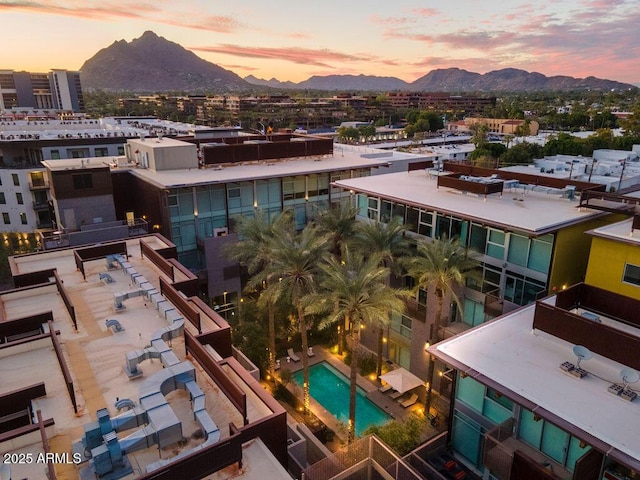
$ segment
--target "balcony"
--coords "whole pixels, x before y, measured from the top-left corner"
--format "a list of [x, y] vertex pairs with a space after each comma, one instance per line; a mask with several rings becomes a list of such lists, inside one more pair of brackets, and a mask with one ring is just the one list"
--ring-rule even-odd
[[32, 191], [45, 190], [49, 190], [50, 186], [49, 182], [45, 181], [37, 181], [35, 182], [29, 182], [29, 189]]
[[569, 480], [574, 478], [573, 474], [561, 465], [528, 444], [513, 436], [514, 419], [509, 419], [484, 435], [483, 462], [497, 480], [511, 480], [516, 474], [512, 471], [514, 466], [514, 460], [517, 456], [519, 463], [526, 463], [538, 470], [536, 478], [554, 480]]

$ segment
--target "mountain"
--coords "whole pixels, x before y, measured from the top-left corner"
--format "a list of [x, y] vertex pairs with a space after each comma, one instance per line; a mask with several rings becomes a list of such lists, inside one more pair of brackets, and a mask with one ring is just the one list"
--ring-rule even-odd
[[252, 75], [250, 75], [244, 78], [245, 81], [252, 85], [262, 86], [274, 88], [293, 89], [300, 88], [296, 83], [289, 81], [282, 82], [274, 78], [267, 80], [258, 78]]
[[604, 90], [634, 88], [634, 85], [592, 77], [588, 77], [583, 79], [566, 76], [556, 76], [548, 77], [539, 73], [510, 68], [492, 71], [485, 74], [480, 74], [456, 68], [434, 70], [416, 80], [410, 84], [410, 89], [416, 91], [454, 91], [458, 92], [467, 91], [534, 91], [599, 89]]
[[281, 82], [274, 78], [265, 80], [250, 76], [243, 79], [236, 74], [203, 59], [178, 44], [160, 37], [148, 30], [141, 37], [128, 42], [121, 40], [98, 52], [81, 66], [81, 80], [84, 88], [122, 91], [145, 92], [185, 91], [191, 93], [213, 92], [218, 93], [251, 91], [257, 86], [286, 89], [299, 89], [337, 91], [424, 91], [457, 92], [483, 91], [487, 92], [508, 91], [573, 90], [599, 89], [604, 90], [637, 88], [633, 85], [592, 77], [581, 79], [565, 76], [547, 77], [539, 73], [509, 68], [494, 71], [483, 74], [471, 72], [459, 68], [437, 69], [410, 83], [397, 78], [367, 75], [341, 75], [313, 76], [299, 83]]
[[89, 89], [117, 90], [140, 92], [176, 91], [198, 92], [213, 91], [217, 92], [247, 90], [251, 86], [237, 75], [203, 59], [176, 43], [167, 40], [147, 30], [141, 37], [128, 42], [124, 40], [117, 41], [108, 47], [101, 50], [83, 64], [80, 70], [83, 87]]

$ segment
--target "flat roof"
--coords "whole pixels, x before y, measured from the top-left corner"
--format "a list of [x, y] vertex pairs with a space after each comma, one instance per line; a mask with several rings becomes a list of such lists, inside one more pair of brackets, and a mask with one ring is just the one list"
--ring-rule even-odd
[[623, 221], [593, 229], [586, 232], [587, 234], [602, 238], [613, 240], [636, 245], [640, 245], [640, 231], [632, 229], [633, 222], [633, 218], [630, 218]]
[[387, 152], [375, 149], [366, 149], [358, 150], [345, 148], [334, 150], [333, 154], [318, 156], [247, 162], [243, 164], [225, 164], [221, 167], [214, 167], [199, 169], [191, 169], [156, 171], [149, 169], [130, 169], [133, 174], [161, 188], [175, 188], [179, 187], [274, 178], [362, 168], [386, 167], [390, 163], [400, 160], [424, 158], [420, 156], [396, 152]]
[[[446, 362], [452, 360], [458, 370], [469, 371], [470, 377], [479, 374], [507, 390], [515, 393], [579, 429], [635, 459], [640, 461], [640, 401], [626, 401], [606, 391], [610, 384], [621, 382], [620, 370], [626, 366], [594, 353], [590, 360], [584, 360], [579, 366], [590, 373], [580, 380], [558, 368], [564, 362], [576, 363], [576, 358], [572, 351], [574, 345], [541, 331], [532, 329], [535, 305], [530, 305], [512, 313], [439, 343], [431, 347], [431, 351]], [[546, 301], [555, 303], [554, 296]], [[636, 337], [640, 334], [635, 328]]]
[[[35, 409], [41, 409], [43, 419], [53, 418], [55, 422], [55, 436], [50, 438], [53, 453], [71, 453], [71, 444], [82, 436], [84, 426], [96, 419], [96, 410], [107, 407], [113, 419], [119, 412], [114, 405], [117, 399], [132, 399], [137, 405], [147, 379], [164, 368], [159, 360], [143, 361], [138, 367], [143, 373], [142, 377], [130, 380], [123, 370], [127, 353], [148, 348], [151, 336], [169, 325], [144, 295], [126, 299], [125, 310], [114, 312], [114, 295], [138, 289], [123, 269], [108, 270], [105, 258], [84, 262], [86, 281], [74, 262], [74, 248], [13, 257], [12, 274], [17, 275], [55, 268], [64, 283], [64, 288], [74, 305], [78, 324], [77, 332], [55, 284], [0, 292], [0, 308], [5, 312], [5, 320], [12, 320], [51, 311], [54, 319], [53, 328], [60, 331], [60, 339], [73, 379], [79, 413], [74, 412], [56, 356], [48, 339], [28, 343], [28, 349], [19, 346], [2, 349], [2, 379], [0, 393], [7, 393], [43, 381], [48, 395], [34, 400]], [[206, 411], [220, 430], [222, 440], [229, 437], [229, 423], [243, 427], [243, 416], [196, 360], [191, 360], [196, 372], [196, 382], [204, 393]], [[172, 445], [169, 449], [163, 448], [161, 457], [165, 459], [189, 450], [203, 442], [194, 433], [201, 427], [194, 418], [188, 391], [176, 390], [165, 395], [169, 405], [181, 422], [182, 434], [188, 440], [185, 446]], [[147, 257], [141, 254], [140, 239], [126, 240], [129, 264], [156, 289], [160, 291], [160, 278], [171, 282]], [[228, 377], [247, 394], [248, 415], [251, 422], [269, 415], [273, 412], [236, 373], [227, 367]], [[158, 460], [158, 446], [153, 446], [129, 454], [133, 464], [144, 467]], [[39, 471], [28, 470], [33, 466], [12, 465], [13, 478], [40, 477], [43, 465], [38, 465]], [[172, 350], [180, 362], [187, 361], [183, 335], [169, 341]], [[260, 461], [270, 453], [255, 443], [244, 462], [251, 462], [252, 457]], [[168, 246], [156, 236], [142, 237], [154, 250]], [[277, 478], [288, 478], [278, 472], [277, 461], [272, 458], [266, 468]], [[124, 329], [116, 332], [106, 326], [106, 319], [116, 319]], [[220, 328], [204, 319], [202, 325], [205, 333]], [[194, 335], [199, 333], [187, 320], [184, 327]], [[100, 275], [107, 273], [113, 281], [109, 283], [101, 280]], [[42, 446], [38, 443], [33, 450], [19, 450], [33, 452]], [[254, 464], [249, 470], [258, 471], [259, 467]], [[118, 435], [121, 439], [127, 432]]]
[[346, 189], [381, 197], [431, 210], [442, 212], [513, 231], [519, 231], [535, 235], [539, 235], [555, 231], [563, 227], [601, 216], [602, 212], [584, 208], [578, 208], [578, 202], [563, 198], [558, 194], [543, 193], [549, 188], [528, 186], [524, 191], [523, 186], [505, 189], [502, 195], [496, 194], [488, 195], [486, 199], [473, 194], [445, 187], [437, 188], [437, 172], [428, 172], [424, 170], [396, 173], [335, 181], [335, 185]]

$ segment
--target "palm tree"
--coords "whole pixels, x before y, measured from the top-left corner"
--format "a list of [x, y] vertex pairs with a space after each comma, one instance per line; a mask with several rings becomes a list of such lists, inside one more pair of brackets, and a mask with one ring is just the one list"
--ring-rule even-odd
[[[479, 276], [478, 268], [480, 263], [469, 254], [457, 238], [449, 239], [444, 238], [431, 241], [419, 240], [417, 244], [417, 254], [408, 260], [407, 271], [415, 279], [416, 289], [422, 288], [426, 290], [430, 287], [434, 288], [436, 299], [436, 306], [435, 321], [432, 327], [429, 342], [432, 344], [440, 340], [439, 335], [445, 296], [451, 298], [461, 313], [463, 309], [461, 299], [457, 292], [471, 279], [477, 280]], [[430, 355], [426, 411], [429, 411], [431, 403], [434, 366], [434, 360]]]
[[255, 284], [263, 279], [272, 279], [266, 289], [265, 293], [271, 300], [285, 299], [297, 310], [298, 322], [302, 346], [303, 382], [303, 403], [306, 414], [309, 409], [309, 387], [308, 342], [307, 333], [309, 328], [303, 305], [303, 297], [316, 292], [319, 269], [319, 262], [327, 252], [328, 239], [326, 235], [322, 235], [314, 225], [307, 225], [304, 230], [298, 233], [288, 230], [279, 231], [274, 233], [269, 253], [269, 260], [263, 271], [252, 280]]
[[[341, 204], [328, 210], [322, 211], [315, 220], [316, 225], [320, 231], [330, 236], [331, 244], [330, 252], [339, 259], [341, 256], [344, 245], [354, 237], [358, 223], [355, 217], [358, 211], [356, 206], [349, 204]], [[349, 325], [338, 325], [338, 353], [342, 355], [346, 339], [346, 332]]]
[[356, 206], [349, 204], [339, 204], [341, 205], [323, 211], [315, 218], [315, 222], [320, 232], [330, 235], [331, 239], [331, 251], [336, 257], [340, 257], [343, 245], [355, 235], [357, 222], [356, 217], [358, 210]]
[[388, 269], [380, 266], [381, 260], [377, 254], [365, 259], [361, 253], [352, 253], [345, 247], [341, 260], [332, 255], [321, 267], [322, 275], [320, 282], [321, 290], [318, 294], [307, 297], [306, 311], [315, 314], [330, 311], [326, 319], [320, 324], [321, 329], [336, 323], [351, 323], [351, 344], [352, 352], [350, 370], [350, 394], [348, 436], [348, 442], [351, 443], [355, 437], [356, 403], [356, 387], [360, 345], [360, 330], [366, 325], [378, 327], [389, 323], [390, 314], [403, 312], [404, 304], [398, 292], [387, 286]]
[[[403, 258], [409, 251], [408, 242], [405, 236], [406, 228], [403, 224], [401, 217], [396, 216], [391, 219], [389, 223], [359, 223], [356, 235], [351, 243], [353, 247], [359, 251], [364, 255], [378, 255], [380, 258], [380, 266], [388, 268], [390, 274], [386, 280], [387, 287], [389, 286], [391, 274], [398, 274], [400, 264], [397, 260]], [[378, 330], [377, 349], [377, 374], [378, 382], [382, 371], [382, 360], [383, 348], [384, 326], [380, 326]]]
[[[276, 232], [293, 231], [294, 229], [291, 212], [285, 211], [270, 219], [266, 216], [262, 210], [258, 210], [253, 217], [240, 217], [237, 224], [236, 230], [241, 240], [224, 248], [227, 256], [236, 260], [247, 267], [248, 273], [255, 276], [247, 283], [246, 290], [251, 291], [262, 289], [258, 304], [266, 307], [268, 319], [268, 333], [269, 337], [268, 346], [269, 353], [268, 358], [268, 365], [269, 373], [273, 375], [275, 368], [276, 353], [275, 312], [275, 302], [268, 291], [263, 289], [273, 280], [269, 277], [253, 275], [263, 270], [270, 260], [273, 247], [273, 240]], [[257, 284], [254, 279], [258, 279]]]

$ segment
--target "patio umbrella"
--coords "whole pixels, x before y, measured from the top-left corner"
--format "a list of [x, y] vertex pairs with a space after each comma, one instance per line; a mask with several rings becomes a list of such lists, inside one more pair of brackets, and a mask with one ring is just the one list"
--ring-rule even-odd
[[424, 384], [424, 381], [419, 378], [404, 368], [400, 367], [399, 369], [392, 370], [380, 376], [379, 378], [392, 386], [393, 389], [401, 393], [408, 391]]

